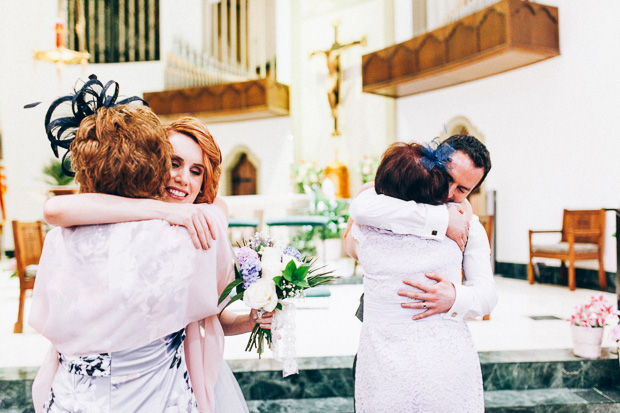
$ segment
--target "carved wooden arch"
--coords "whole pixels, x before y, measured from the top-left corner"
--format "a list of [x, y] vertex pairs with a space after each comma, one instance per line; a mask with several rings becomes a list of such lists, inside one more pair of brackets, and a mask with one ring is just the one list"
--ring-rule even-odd
[[250, 162], [256, 167], [257, 173], [257, 193], [261, 193], [261, 181], [260, 177], [261, 163], [260, 159], [245, 145], [236, 145], [224, 158], [221, 166], [222, 172], [222, 176], [220, 180], [220, 193], [224, 195], [232, 195], [232, 176], [233, 170], [239, 161], [242, 155], [245, 154]]
[[[448, 121], [445, 125], [445, 129], [439, 134], [439, 141], [444, 141], [449, 137], [456, 134], [465, 134], [473, 136], [483, 143], [485, 143], [485, 136], [473, 125], [469, 119], [463, 116], [457, 116]], [[483, 184], [468, 197], [472, 205], [473, 210], [476, 215], [481, 216], [487, 215], [487, 204], [486, 206], [487, 194], [484, 181]]]

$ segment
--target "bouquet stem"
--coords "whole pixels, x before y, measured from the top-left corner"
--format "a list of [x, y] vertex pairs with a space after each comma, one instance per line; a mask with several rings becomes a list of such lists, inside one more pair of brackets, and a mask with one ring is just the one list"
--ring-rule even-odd
[[245, 351], [251, 351], [256, 348], [260, 359], [263, 352], [265, 348], [264, 345], [266, 341], [268, 347], [271, 348], [272, 344], [272, 336], [270, 330], [260, 328], [259, 324], [255, 324], [253, 328], [247, 345]]

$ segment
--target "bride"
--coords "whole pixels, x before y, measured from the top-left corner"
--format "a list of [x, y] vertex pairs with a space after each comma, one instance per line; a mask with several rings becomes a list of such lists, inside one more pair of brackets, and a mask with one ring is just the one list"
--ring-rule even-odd
[[[364, 269], [364, 319], [359, 346], [355, 379], [355, 403], [357, 412], [484, 412], [484, 404], [481, 371], [477, 352], [465, 321], [446, 320], [440, 313], [413, 322], [413, 316], [426, 310], [401, 307], [402, 300], [397, 294], [402, 288], [402, 279], [428, 282], [427, 274], [433, 273], [440, 274], [455, 284], [460, 284], [463, 255], [458, 245], [448, 237], [441, 241], [425, 239], [411, 235], [397, 234], [386, 230], [354, 223], [344, 243], [347, 253], [360, 262]], [[448, 194], [450, 177], [446, 170], [449, 161], [437, 156], [437, 151], [419, 144], [394, 143], [384, 153], [375, 178], [375, 189], [377, 193], [408, 201], [433, 205], [445, 204]]]

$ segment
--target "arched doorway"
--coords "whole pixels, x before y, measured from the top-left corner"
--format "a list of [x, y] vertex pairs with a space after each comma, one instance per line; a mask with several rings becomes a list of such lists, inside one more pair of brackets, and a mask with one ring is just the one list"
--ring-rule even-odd
[[257, 194], [257, 172], [256, 168], [248, 158], [247, 153], [242, 153], [240, 156], [238, 161], [232, 170], [232, 195], [253, 195]]
[[222, 178], [220, 182], [220, 193], [226, 195], [252, 195], [260, 193], [260, 171], [261, 165], [260, 161], [248, 147], [244, 145], [238, 145], [231, 150], [229, 155], [225, 156], [222, 165]]

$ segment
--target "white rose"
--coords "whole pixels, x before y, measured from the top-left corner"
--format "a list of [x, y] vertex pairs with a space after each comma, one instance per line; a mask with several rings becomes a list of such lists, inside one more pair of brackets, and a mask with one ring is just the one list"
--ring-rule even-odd
[[278, 302], [278, 299], [275, 284], [272, 279], [267, 279], [261, 278], [249, 286], [245, 291], [243, 300], [246, 305], [254, 309], [262, 309], [269, 312], [274, 310]]
[[281, 264], [282, 250], [278, 248], [272, 247], [265, 247], [262, 252], [261, 262], [262, 272], [261, 278], [263, 278], [272, 280], [275, 277], [281, 275]]

